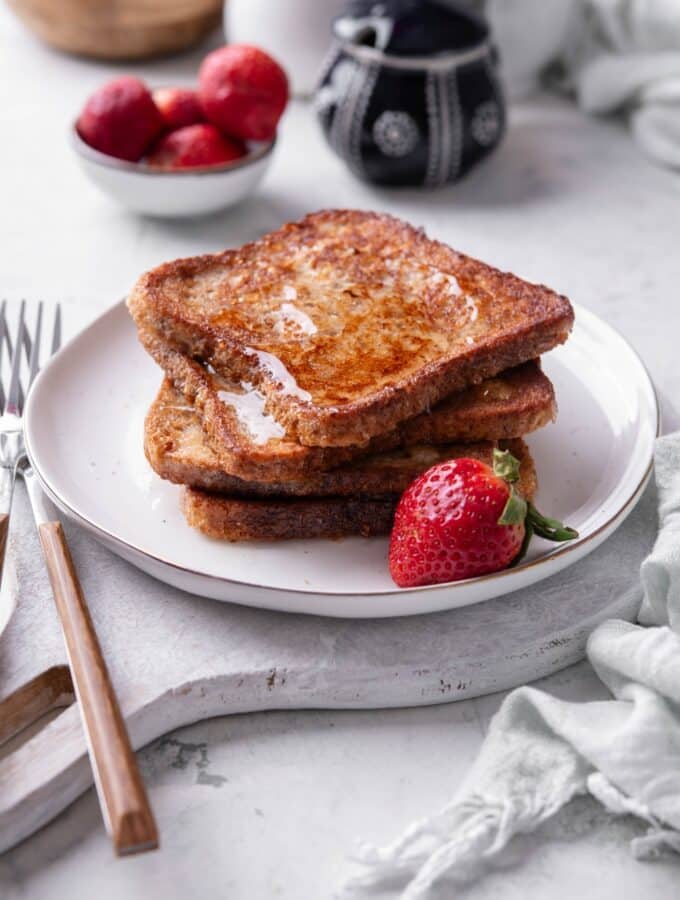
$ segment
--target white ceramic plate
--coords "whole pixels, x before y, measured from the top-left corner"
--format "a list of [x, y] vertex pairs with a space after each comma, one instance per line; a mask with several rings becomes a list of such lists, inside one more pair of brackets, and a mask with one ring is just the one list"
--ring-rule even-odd
[[574, 332], [567, 344], [544, 358], [545, 369], [555, 386], [560, 409], [558, 422], [528, 438], [539, 475], [538, 507], [579, 529], [580, 539], [562, 546], [535, 539], [525, 562], [515, 569], [454, 584], [400, 590], [391, 582], [386, 562], [387, 540], [354, 538], [341, 541], [297, 541], [274, 543], [232, 544], [209, 539], [188, 528], [179, 509], [180, 488], [160, 480], [149, 468], [142, 450], [143, 417], [160, 383], [160, 372], [138, 344], [134, 326], [122, 303], [111, 309], [61, 351], [38, 377], [27, 403], [26, 432], [28, 450], [42, 484], [59, 507], [123, 557], [159, 579], [195, 594], [266, 608], [341, 617], [378, 617], [414, 614], [463, 606], [528, 586], [576, 562], [606, 539], [631, 511], [651, 473], [653, 444], [659, 425], [655, 393], [648, 374], [634, 351], [620, 335], [587, 310], [577, 308]]

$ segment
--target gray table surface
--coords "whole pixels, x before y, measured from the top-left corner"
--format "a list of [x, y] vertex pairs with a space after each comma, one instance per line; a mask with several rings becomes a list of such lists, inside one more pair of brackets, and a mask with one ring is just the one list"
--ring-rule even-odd
[[[508, 139], [493, 160], [459, 186], [435, 193], [377, 190], [357, 183], [323, 145], [308, 107], [294, 103], [285, 119], [275, 161], [258, 195], [237, 210], [194, 222], [161, 222], [134, 217], [95, 192], [77, 169], [66, 139], [67, 127], [89, 90], [114, 72], [132, 69], [156, 83], [190, 82], [197, 66], [197, 53], [143, 67], [113, 67], [69, 58], [42, 48], [2, 7], [0, 17], [0, 297], [63, 302], [69, 332], [75, 331], [125, 293], [139, 272], [161, 260], [236, 244], [316, 207], [347, 205], [387, 210], [426, 226], [430, 234], [530, 279], [545, 282], [599, 313], [621, 330], [642, 355], [661, 391], [667, 432], [680, 422], [672, 401], [680, 386], [678, 365], [680, 176], [653, 167], [640, 155], [620, 123], [588, 120], [564, 101], [540, 96], [513, 109]], [[77, 890], [104, 900], [123, 898], [329, 898], [348, 866], [346, 856], [357, 836], [383, 843], [414, 818], [442, 804], [462, 779], [502, 698], [498, 695], [439, 707], [391, 711], [266, 713], [215, 719], [167, 736], [140, 752], [140, 760], [162, 830], [161, 852], [123, 861], [114, 860], [92, 790], [44, 830], [0, 858], [0, 895], [7, 900], [59, 900]], [[630, 857], [627, 841], [644, 827], [630, 819], [614, 820], [591, 801], [583, 798], [518, 846], [513, 864], [464, 890], [469, 900], [571, 898], [585, 892], [596, 898], [676, 898], [680, 864], [676, 856], [641, 865]], [[586, 663], [545, 680], [546, 690], [583, 702], [606, 694]]]

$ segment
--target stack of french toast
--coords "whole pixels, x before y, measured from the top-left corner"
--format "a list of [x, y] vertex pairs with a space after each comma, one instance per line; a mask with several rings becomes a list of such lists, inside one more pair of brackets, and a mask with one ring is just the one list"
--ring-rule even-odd
[[185, 486], [182, 504], [189, 524], [210, 536], [236, 541], [388, 534], [400, 495], [417, 476], [439, 461], [464, 456], [490, 462], [495, 447], [508, 448], [521, 461], [519, 490], [530, 500], [536, 490], [536, 471], [523, 436], [551, 422], [556, 414], [555, 391], [540, 366], [539, 356], [565, 341], [573, 324], [573, 310], [567, 298], [477, 261], [425, 236], [424, 232], [388, 215], [352, 210], [331, 210], [311, 214], [239, 249], [166, 263], [140, 277], [127, 301], [144, 347], [163, 370], [164, 378], [145, 422], [145, 453], [160, 477]]

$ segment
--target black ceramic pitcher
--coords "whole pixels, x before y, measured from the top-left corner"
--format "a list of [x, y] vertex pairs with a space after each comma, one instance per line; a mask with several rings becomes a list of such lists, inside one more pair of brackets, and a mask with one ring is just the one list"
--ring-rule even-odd
[[433, 187], [457, 180], [498, 145], [505, 128], [505, 108], [497, 71], [498, 55], [491, 43], [487, 24], [474, 13], [430, 0], [395, 0], [380, 3], [359, 1], [352, 3], [333, 24], [333, 40], [316, 95], [316, 108], [323, 130], [332, 148], [360, 178], [384, 185], [417, 185]]

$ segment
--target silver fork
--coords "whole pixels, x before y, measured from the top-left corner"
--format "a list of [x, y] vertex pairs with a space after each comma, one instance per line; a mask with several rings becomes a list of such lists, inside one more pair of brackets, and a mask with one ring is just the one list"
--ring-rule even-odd
[[[25, 398], [39, 370], [43, 308], [42, 303], [38, 306], [34, 331], [32, 337], [25, 323], [25, 302], [21, 304], [17, 330], [13, 342], [7, 325], [5, 304], [0, 305], [0, 354], [6, 345], [11, 358], [9, 382], [6, 393], [0, 384], [3, 414], [0, 418], [0, 465], [2, 469], [2, 548], [4, 553], [15, 473], [23, 477], [30, 500], [58, 613], [60, 617], [72, 679], [78, 703], [104, 822], [118, 854], [129, 854], [158, 847], [157, 829], [126, 728], [60, 521], [51, 509], [25, 451], [22, 418]], [[61, 337], [60, 309], [57, 305], [52, 333], [50, 356], [58, 349]], [[28, 374], [25, 392], [22, 386], [22, 356], [27, 356]]]
[[[0, 573], [3, 567], [14, 486], [18, 463], [25, 454], [21, 416], [24, 398], [20, 376], [21, 372], [22, 350], [26, 350], [29, 360], [29, 389], [37, 373], [37, 361], [35, 346], [31, 347], [28, 332], [25, 327], [25, 301], [21, 302], [17, 332], [17, 341], [13, 344], [6, 317], [6, 300], [0, 306], [0, 366], [5, 348], [9, 354], [10, 366], [9, 384], [6, 393], [0, 378], [0, 405], [3, 411], [0, 417]], [[52, 353], [58, 348], [60, 340], [60, 307], [56, 309]], [[35, 332], [37, 344], [39, 347], [43, 308], [41, 302], [38, 307]]]

